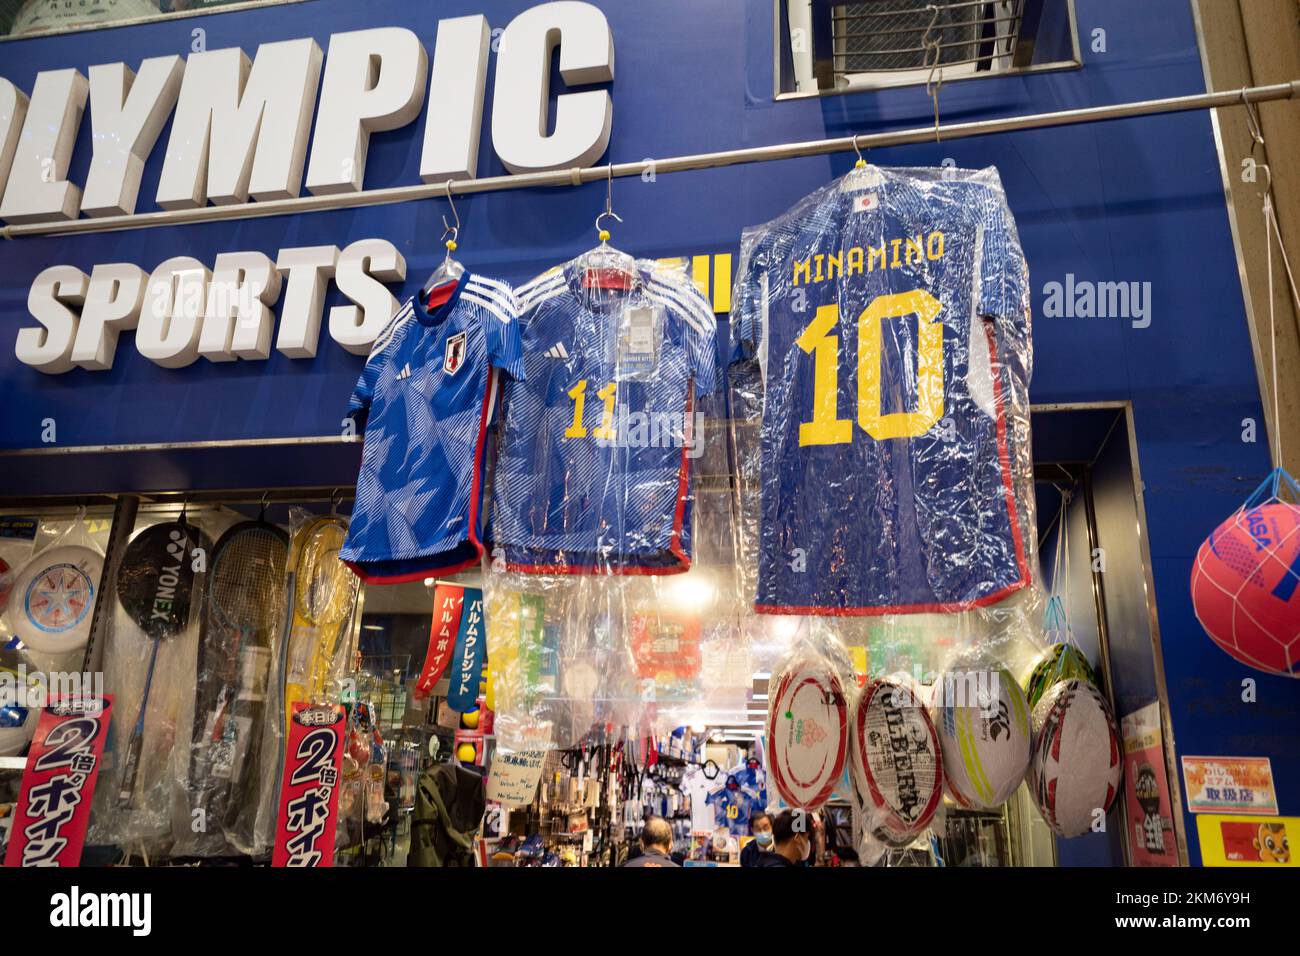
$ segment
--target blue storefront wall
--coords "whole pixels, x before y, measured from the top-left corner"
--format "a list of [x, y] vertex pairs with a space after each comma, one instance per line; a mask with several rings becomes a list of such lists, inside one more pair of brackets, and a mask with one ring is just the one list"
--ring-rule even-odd
[[[1034, 287], [1034, 402], [1132, 402], [1173, 728], [1179, 753], [1270, 756], [1282, 813], [1300, 813], [1300, 684], [1247, 671], [1212, 646], [1195, 621], [1188, 594], [1189, 565], [1199, 543], [1270, 468], [1266, 445], [1241, 442], [1243, 418], [1264, 419], [1210, 115], [1192, 113], [872, 151], [880, 165], [999, 167], [1019, 227]], [[32, 278], [47, 265], [130, 261], [148, 269], [178, 253], [211, 263], [219, 252], [336, 244], [370, 236], [391, 240], [408, 260], [407, 296], [439, 259], [442, 201], [61, 238], [31, 237], [0, 244], [0, 379], [3, 383], [0, 449], [41, 448], [42, 421], [55, 418], [60, 446], [338, 436], [342, 412], [363, 360], [324, 338], [315, 359], [208, 364], [167, 371], [143, 359], [124, 335], [112, 371], [45, 376], [17, 362], [12, 348]], [[932, 121], [930, 98], [919, 87], [780, 102], [773, 99], [773, 16], [770, 2], [663, 0], [655, 4], [598, 2], [611, 23], [617, 53], [612, 141], [606, 159], [617, 162], [926, 125]], [[940, 104], [945, 121], [962, 121], [1203, 92], [1205, 80], [1188, 0], [1076, 0], [1083, 68], [943, 85]], [[311, 0], [301, 3], [2, 44], [1, 74], [29, 93], [37, 71], [187, 53], [200, 27], [208, 50], [237, 45], [251, 56], [259, 42], [312, 36], [327, 53], [330, 33], [383, 25], [408, 27], [432, 50], [438, 18], [483, 13], [495, 30], [532, 4], [523, 0], [449, 0], [436, 4]], [[647, 257], [736, 253], [741, 227], [770, 218], [851, 165], [849, 155], [614, 181], [617, 247]], [[576, 188], [503, 192], [459, 199], [462, 259], [475, 270], [519, 282], [594, 245], [593, 220], [604, 202], [603, 183]], [[1044, 286], [1077, 280], [1151, 283], [1150, 326], [1137, 329], [1126, 319], [1044, 318]], [[366, 187], [417, 184], [424, 114], [407, 127], [371, 136]], [[152, 211], [168, 125], [146, 167], [138, 212]], [[504, 174], [491, 149], [491, 72], [478, 175]], [[83, 183], [91, 150], [89, 120], [83, 120], [69, 179]], [[1259, 677], [1259, 704], [1241, 704], [1240, 681]], [[1194, 818], [1188, 817], [1190, 858], [1199, 861]], [[1105, 30], [1105, 52], [1092, 51], [1094, 30]], [[83, 488], [97, 476], [82, 472], [74, 481]], [[327, 307], [344, 301], [331, 286]]]

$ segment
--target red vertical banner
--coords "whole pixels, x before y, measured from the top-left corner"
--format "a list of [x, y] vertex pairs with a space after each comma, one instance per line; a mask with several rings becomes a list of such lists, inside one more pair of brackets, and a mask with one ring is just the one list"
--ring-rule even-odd
[[111, 717], [112, 695], [64, 698], [52, 701], [42, 712], [29, 753], [14, 814], [5, 861], [6, 866], [74, 867], [79, 865], [90, 816], [90, 810]]
[[445, 672], [452, 657], [460, 627], [464, 601], [464, 587], [439, 583], [434, 590], [434, 611], [428, 649], [423, 669], [412, 694], [417, 700], [428, 697]]
[[338, 818], [339, 786], [347, 716], [343, 706], [310, 706], [305, 702], [296, 702], [285, 751], [286, 759], [280, 791], [276, 837], [272, 861], [274, 867], [331, 867], [333, 863]]

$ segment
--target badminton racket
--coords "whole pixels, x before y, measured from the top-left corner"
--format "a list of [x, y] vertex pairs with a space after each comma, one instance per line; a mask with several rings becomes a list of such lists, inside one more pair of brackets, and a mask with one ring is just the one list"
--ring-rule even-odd
[[205, 684], [195, 722], [206, 754], [202, 785], [209, 794], [216, 788], [214, 778], [228, 781], [218, 794], [239, 793], [243, 769], [257, 758], [259, 735], [252, 731], [261, 715], [263, 690], [269, 663], [269, 637], [277, 619], [282, 598], [289, 535], [260, 518], [231, 526], [217, 542], [213, 554], [207, 588], [207, 633], [201, 650], [200, 675]]
[[118, 800], [119, 807], [129, 807], [133, 803], [144, 737], [145, 723], [160, 648], [163, 643], [186, 630], [196, 605], [196, 577], [191, 558], [193, 548], [210, 549], [211, 542], [200, 530], [188, 525], [183, 512], [177, 521], [158, 523], [142, 531], [128, 545], [116, 576], [116, 589], [119, 602], [133, 624], [152, 645], [137, 717], [125, 753]]
[[344, 519], [332, 515], [315, 519], [303, 528], [295, 538], [297, 560], [294, 566], [294, 623], [292, 656], [286, 677], [284, 705], [286, 725], [292, 717], [294, 704], [304, 700], [310, 703], [322, 702], [344, 622], [349, 618], [356, 599], [358, 579], [338, 557], [348, 531]]

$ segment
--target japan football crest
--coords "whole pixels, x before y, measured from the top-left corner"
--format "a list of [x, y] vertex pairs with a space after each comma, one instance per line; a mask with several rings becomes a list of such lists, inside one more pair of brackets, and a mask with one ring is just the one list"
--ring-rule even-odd
[[463, 365], [466, 347], [467, 333], [463, 331], [448, 338], [446, 342], [443, 370], [450, 375], [455, 375]]

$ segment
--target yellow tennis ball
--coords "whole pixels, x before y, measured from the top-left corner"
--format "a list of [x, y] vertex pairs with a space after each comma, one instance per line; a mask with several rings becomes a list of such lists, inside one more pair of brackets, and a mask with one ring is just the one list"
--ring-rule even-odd
[[468, 729], [474, 729], [478, 727], [480, 712], [476, 709], [462, 714], [461, 720], [464, 727]]
[[470, 763], [474, 761], [477, 754], [476, 749], [473, 744], [467, 743], [461, 743], [457, 749], [457, 759], [463, 763]]

